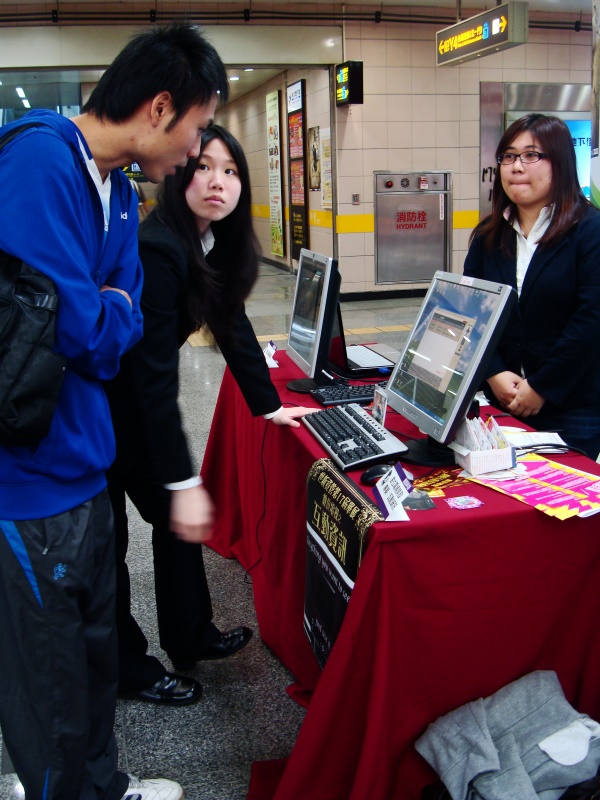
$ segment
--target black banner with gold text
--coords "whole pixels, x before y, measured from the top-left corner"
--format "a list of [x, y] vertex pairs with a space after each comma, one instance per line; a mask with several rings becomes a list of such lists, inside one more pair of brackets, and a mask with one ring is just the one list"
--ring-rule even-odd
[[354, 482], [353, 482], [328, 459], [321, 459], [313, 464], [307, 479], [307, 549], [304, 627], [319, 664], [324, 666], [341, 627], [364, 551], [367, 531], [373, 523], [384, 519], [378, 509]]

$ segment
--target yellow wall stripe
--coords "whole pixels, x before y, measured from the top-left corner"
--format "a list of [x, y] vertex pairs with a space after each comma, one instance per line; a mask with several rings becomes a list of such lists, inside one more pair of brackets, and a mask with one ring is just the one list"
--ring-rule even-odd
[[332, 229], [333, 225], [333, 219], [332, 212], [328, 210], [311, 210], [309, 213], [309, 224], [313, 226]]
[[252, 204], [251, 211], [253, 217], [268, 219], [270, 218], [270, 207], [267, 205], [262, 205]]
[[337, 215], [336, 220], [337, 231], [339, 234], [352, 233], [374, 232], [374, 215], [370, 214], [359, 214], [355, 215]]
[[[359, 214], [355, 215], [336, 215], [337, 232], [341, 234], [350, 233], [360, 233], [375, 232], [374, 214]], [[479, 212], [475, 210], [453, 211], [453, 229], [467, 229], [471, 230], [479, 223]], [[309, 222], [312, 226], [332, 229], [333, 223], [332, 212], [327, 210], [311, 210], [309, 214]], [[270, 208], [266, 205], [252, 205], [252, 215], [257, 218], [264, 219], [270, 219]], [[289, 209], [285, 207], [285, 219], [289, 220]]]
[[466, 211], [453, 211], [453, 225], [454, 229], [467, 229], [471, 230], [476, 227], [479, 221], [479, 211], [468, 210]]

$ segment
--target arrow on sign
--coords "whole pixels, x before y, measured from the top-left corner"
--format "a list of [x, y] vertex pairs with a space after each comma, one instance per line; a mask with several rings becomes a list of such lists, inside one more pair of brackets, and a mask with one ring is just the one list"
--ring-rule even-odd
[[502, 16], [501, 15], [500, 22], [500, 32], [503, 33], [506, 27], [507, 23], [506, 17]]

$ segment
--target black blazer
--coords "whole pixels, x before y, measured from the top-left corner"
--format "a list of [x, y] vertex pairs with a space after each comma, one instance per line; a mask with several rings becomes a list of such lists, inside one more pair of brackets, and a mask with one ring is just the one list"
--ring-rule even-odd
[[[600, 403], [600, 212], [590, 205], [584, 218], [557, 244], [551, 247], [537, 247], [526, 274], [520, 296], [506, 330], [486, 372], [486, 379], [506, 369], [521, 375], [522, 368], [530, 385], [552, 405], [562, 410], [577, 408]], [[516, 286], [516, 255], [507, 257], [497, 247], [490, 253], [484, 247], [480, 237], [475, 237], [465, 259], [464, 274]], [[513, 250], [516, 254], [516, 233]]]
[[[119, 375], [106, 386], [117, 439], [117, 456], [114, 469], [125, 474], [132, 469], [147, 471], [154, 481], [164, 484], [186, 480], [194, 474], [177, 400], [179, 387], [179, 349], [193, 330], [187, 307], [189, 266], [186, 252], [181, 240], [152, 214], [139, 228], [139, 249], [144, 272], [144, 281], [141, 302], [144, 319], [144, 336], [123, 358]], [[234, 376], [253, 415], [275, 412], [281, 405], [278, 393], [271, 381], [268, 366], [244, 309], [235, 320], [233, 343], [217, 342]], [[198, 414], [204, 414], [203, 398], [198, 396]]]

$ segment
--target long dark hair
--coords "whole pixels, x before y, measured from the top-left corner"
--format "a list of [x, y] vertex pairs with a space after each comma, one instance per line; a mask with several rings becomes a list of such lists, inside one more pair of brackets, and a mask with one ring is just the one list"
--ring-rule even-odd
[[[497, 147], [496, 158], [507, 149], [517, 136], [528, 130], [539, 142], [542, 152], [546, 154], [552, 168], [551, 203], [554, 209], [551, 223], [539, 242], [540, 247], [552, 245], [564, 236], [567, 231], [581, 220], [589, 204], [582, 192], [577, 177], [576, 157], [571, 134], [566, 124], [559, 118], [536, 113], [532, 113], [519, 118], [506, 130]], [[517, 206], [510, 201], [502, 186], [500, 165], [498, 164], [492, 191], [492, 213], [481, 222], [472, 234], [470, 241], [476, 236], [483, 236], [486, 248], [490, 251], [499, 246], [509, 255], [514, 249], [513, 223], [517, 217]], [[509, 211], [508, 225], [503, 213], [508, 207]]]
[[[206, 324], [215, 337], [230, 338], [232, 320], [242, 307], [258, 276], [259, 246], [252, 225], [249, 169], [245, 155], [238, 141], [225, 129], [215, 124], [211, 126], [202, 134], [200, 156], [189, 160], [185, 168], [178, 168], [175, 175], [166, 177], [157, 194], [157, 206], [154, 212], [162, 222], [180, 237], [188, 252], [189, 266], [188, 307], [193, 326], [197, 329]], [[228, 150], [236, 165], [241, 184], [241, 192], [237, 206], [226, 218], [210, 224], [216, 243], [208, 256], [204, 256], [196, 219], [187, 203], [185, 192], [195, 173], [199, 159], [207, 145], [215, 139], [221, 140]]]

